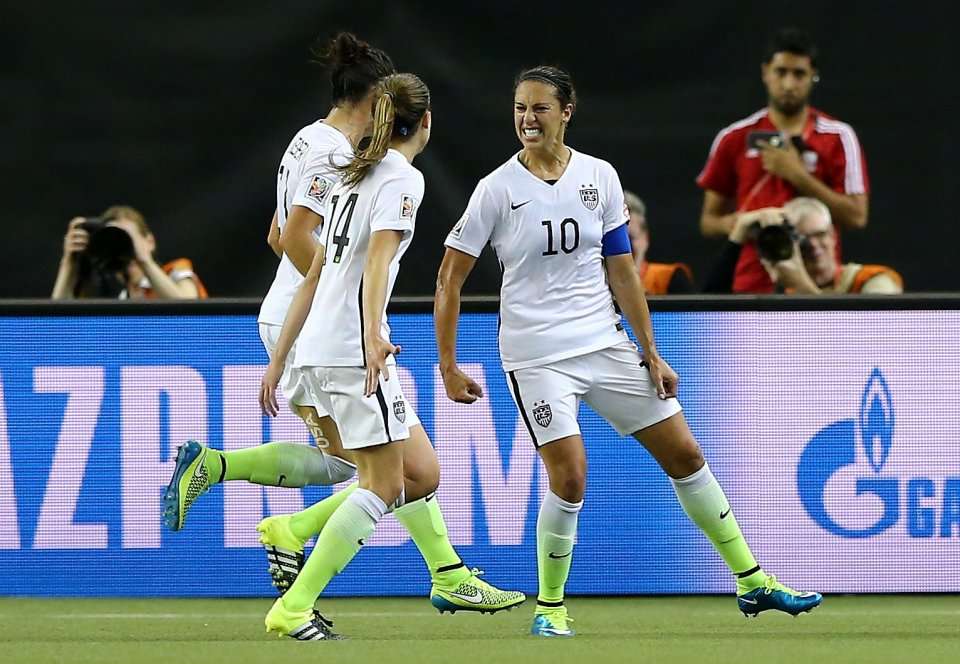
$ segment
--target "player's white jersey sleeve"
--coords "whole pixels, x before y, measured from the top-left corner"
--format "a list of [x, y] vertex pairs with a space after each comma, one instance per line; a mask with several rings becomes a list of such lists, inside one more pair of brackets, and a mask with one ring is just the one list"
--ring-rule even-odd
[[[329, 153], [316, 152], [311, 154], [308, 161], [299, 175], [291, 202], [291, 206], [299, 206], [307, 208], [323, 217], [324, 208], [334, 186], [339, 180], [339, 173], [333, 164], [337, 163], [336, 158]], [[333, 157], [334, 163], [330, 162]]]
[[622, 186], [618, 175], [614, 167], [606, 162], [601, 162], [603, 168], [601, 172], [605, 178], [603, 185], [602, 217], [603, 221], [603, 233], [605, 234], [629, 221], [629, 212], [626, 206]]
[[448, 235], [445, 241], [445, 245], [463, 252], [474, 257], [479, 257], [483, 249], [489, 241], [498, 220], [502, 213], [502, 204], [497, 200], [486, 178], [479, 182], [472, 195], [465, 211]]
[[403, 231], [405, 240], [413, 234], [416, 216], [425, 188], [422, 174], [414, 169], [410, 169], [399, 177], [395, 177], [384, 183], [377, 193], [375, 202], [371, 211], [370, 226], [371, 233], [382, 230], [392, 230]]

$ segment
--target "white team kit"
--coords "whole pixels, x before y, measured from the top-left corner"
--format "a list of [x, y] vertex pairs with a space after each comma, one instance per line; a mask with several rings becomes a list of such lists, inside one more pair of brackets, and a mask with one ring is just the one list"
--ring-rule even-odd
[[[348, 188], [338, 182], [328, 194], [322, 215], [325, 221], [319, 242], [325, 246], [325, 258], [311, 310], [298, 339], [294, 364], [302, 373], [308, 394], [317, 407], [328, 411], [337, 423], [345, 449], [356, 449], [409, 438], [409, 428], [420, 423], [403, 394], [393, 358], [388, 358], [389, 380], [381, 379], [376, 393], [368, 397], [363, 394], [366, 374], [363, 341], [363, 276], [371, 235], [380, 230], [402, 231], [403, 236], [396, 254], [390, 264], [385, 303], [389, 300], [399, 269], [400, 260], [412, 241], [417, 211], [424, 192], [424, 179], [399, 151], [390, 149], [382, 161], [374, 167], [358, 185]], [[384, 306], [381, 335], [386, 339], [391, 337]]]
[[[340, 174], [331, 164], [347, 163], [352, 155], [352, 145], [341, 132], [320, 120], [298, 131], [283, 154], [278, 171], [276, 210], [279, 228], [283, 230], [293, 205], [302, 206], [322, 216], [325, 203], [331, 190], [339, 182]], [[280, 260], [275, 278], [262, 304], [258, 319], [261, 339], [268, 353], [273, 355], [286, 314], [303, 277], [285, 253]], [[315, 405], [307, 394], [300, 371], [293, 366], [291, 359], [295, 353], [291, 350], [280, 381], [281, 390], [289, 403], [297, 405]], [[314, 233], [319, 242], [319, 229]], [[327, 414], [319, 409], [320, 416]]]
[[676, 399], [660, 400], [638, 351], [626, 334], [607, 285], [601, 252], [603, 235], [629, 221], [619, 177], [610, 163], [570, 149], [572, 155], [562, 176], [552, 184], [533, 175], [519, 160], [519, 152], [478, 183], [465, 211], [446, 239], [445, 245], [477, 258], [489, 241], [503, 268], [500, 309], [499, 349], [510, 390], [534, 443], [539, 446], [580, 432], [576, 418], [581, 398], [624, 436], [663, 420], [682, 410]]

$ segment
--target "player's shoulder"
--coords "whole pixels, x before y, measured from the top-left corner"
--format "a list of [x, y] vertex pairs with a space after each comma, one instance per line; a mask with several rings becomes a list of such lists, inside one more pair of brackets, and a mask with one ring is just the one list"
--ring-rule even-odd
[[615, 167], [608, 161], [602, 158], [580, 151], [568, 146], [577, 162], [584, 168], [594, 170], [602, 174], [609, 174], [616, 173]]
[[422, 172], [411, 163], [400, 153], [391, 149], [384, 158], [373, 170], [370, 175], [371, 183], [378, 188], [400, 185], [422, 192], [425, 186], [425, 180]]

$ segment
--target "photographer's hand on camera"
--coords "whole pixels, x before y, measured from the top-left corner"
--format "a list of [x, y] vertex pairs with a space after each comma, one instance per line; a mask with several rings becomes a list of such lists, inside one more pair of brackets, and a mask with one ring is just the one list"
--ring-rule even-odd
[[770, 207], [746, 212], [738, 213], [736, 217], [732, 228], [727, 238], [735, 244], [742, 245], [750, 240], [749, 234], [756, 223], [762, 227], [781, 224], [783, 219], [783, 212], [782, 208], [776, 207]]
[[67, 231], [64, 237], [63, 251], [51, 299], [72, 299], [74, 290], [78, 277], [78, 257], [86, 250], [90, 240], [90, 234], [81, 227], [86, 218], [76, 217], [69, 222]]
[[[137, 226], [133, 221], [126, 219], [117, 219], [108, 223], [108, 225], [122, 229], [130, 236], [134, 250], [134, 259], [136, 266], [149, 283], [150, 287], [157, 298], [164, 299], [195, 299], [198, 295], [198, 290], [195, 283], [189, 279], [174, 281], [155, 260], [153, 254], [153, 244], [150, 239], [142, 234]], [[133, 291], [140, 289], [139, 279], [131, 278], [129, 286], [131, 297], [135, 297], [139, 294]], [[138, 276], [132, 273], [132, 277]]]
[[821, 290], [809, 274], [804, 264], [800, 247], [798, 243], [794, 241], [792, 254], [789, 259], [774, 262], [761, 258], [761, 262], [773, 282], [784, 290], [796, 294], [821, 294]]

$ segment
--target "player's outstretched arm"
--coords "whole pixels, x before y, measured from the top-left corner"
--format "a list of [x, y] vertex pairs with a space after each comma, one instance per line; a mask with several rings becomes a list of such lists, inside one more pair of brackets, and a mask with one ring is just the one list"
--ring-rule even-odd
[[434, 308], [434, 318], [441, 372], [448, 398], [459, 403], [472, 403], [483, 396], [480, 386], [458, 369], [456, 358], [456, 340], [461, 301], [461, 293], [464, 282], [476, 263], [476, 258], [463, 252], [447, 247], [437, 279]]
[[285, 317], [281, 332], [273, 355], [261, 383], [260, 402], [263, 412], [275, 417], [280, 410], [276, 401], [276, 390], [288, 355], [310, 312], [325, 257], [325, 246], [318, 245], [305, 279], [298, 288]]
[[626, 316], [639, 341], [654, 384], [660, 398], [675, 397], [677, 392], [678, 376], [659, 355], [655, 344], [650, 313], [643, 286], [630, 253], [606, 256], [605, 261], [610, 287], [621, 309]]
[[370, 396], [376, 392], [380, 374], [387, 380], [389, 375], [386, 363], [386, 356], [397, 354], [401, 349], [382, 337], [382, 316], [386, 303], [386, 296], [390, 264], [397, 252], [403, 237], [403, 232], [398, 230], [379, 230], [372, 233], [363, 274], [363, 290], [362, 294], [364, 335], [365, 363], [367, 371], [365, 395]]

